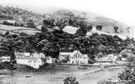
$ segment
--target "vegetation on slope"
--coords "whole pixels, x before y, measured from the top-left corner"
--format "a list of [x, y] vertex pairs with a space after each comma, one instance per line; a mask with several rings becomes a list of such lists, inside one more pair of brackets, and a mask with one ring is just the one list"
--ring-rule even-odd
[[25, 10], [18, 8], [16, 8], [8, 6], [0, 6], [0, 20], [12, 20], [26, 22], [30, 20], [31, 18], [35, 23], [39, 23], [38, 24], [42, 22], [43, 16], [43, 15], [38, 14], [31, 11]]
[[[85, 13], [75, 13], [68, 11], [65, 10], [61, 11], [57, 11], [55, 12], [51, 15], [46, 15], [44, 20], [43, 21], [43, 25], [40, 32], [33, 35], [29, 35], [24, 32], [25, 33], [16, 34], [12, 34], [8, 33], [8, 32], [0, 36], [2, 36], [7, 40], [1, 40], [0, 49], [1, 53], [1, 57], [3, 55], [7, 55], [14, 56], [14, 51], [27, 52], [33, 52], [37, 51], [38, 52], [42, 52], [46, 54], [46, 56], [51, 56], [55, 58], [59, 58], [58, 57], [59, 52], [63, 51], [67, 52], [71, 52], [75, 50], [78, 50], [85, 54], [88, 54], [89, 58], [90, 58], [93, 60], [99, 53], [103, 55], [114, 53], [120, 53], [120, 51], [126, 48], [130, 44], [134, 45], [135, 42], [133, 38], [132, 39], [128, 38], [124, 40], [120, 38], [116, 35], [112, 36], [112, 35], [101, 34], [100, 36], [98, 33], [93, 33], [92, 35], [88, 36], [86, 36], [86, 33], [91, 30], [92, 30], [92, 28], [91, 24], [87, 22], [86, 15]], [[70, 34], [63, 31], [63, 29], [67, 26], [79, 27], [75, 34]], [[97, 25], [97, 30], [101, 31], [102, 29], [102, 25]], [[114, 29], [116, 32], [117, 33], [116, 27], [114, 27]], [[55, 28], [58, 27], [58, 29]], [[15, 8], [10, 8], [13, 9]]]

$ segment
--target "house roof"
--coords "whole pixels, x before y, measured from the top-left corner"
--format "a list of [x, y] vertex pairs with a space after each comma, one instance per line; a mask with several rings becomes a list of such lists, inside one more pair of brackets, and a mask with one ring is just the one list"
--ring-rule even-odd
[[74, 52], [60, 52], [60, 55], [69, 55], [73, 53]]
[[[72, 57], [77, 53], [80, 53], [81, 55], [81, 52], [77, 50], [76, 50], [72, 52], [60, 52], [60, 55], [70, 56], [69, 55]], [[88, 55], [87, 54], [83, 54], [84, 57], [88, 57]]]
[[0, 59], [3, 58], [10, 58], [10, 56], [4, 56], [0, 57]]
[[33, 53], [32, 52], [31, 56], [38, 57], [45, 57], [45, 54], [41, 53], [35, 53], [37, 52]]
[[114, 54], [110, 54], [107, 56], [96, 60], [101, 60], [108, 61], [112, 61], [118, 58], [116, 57], [118, 56], [112, 55]]
[[60, 54], [65, 55], [69, 55], [74, 54], [80, 51], [76, 50], [72, 52], [60, 52]]
[[18, 56], [30, 56], [30, 53], [24, 52], [15, 52], [15, 55]]
[[16, 59], [29, 60], [31, 60], [36, 61], [40, 59], [40, 58], [28, 57], [17, 57]]
[[76, 32], [79, 28], [70, 26], [67, 26], [62, 30], [71, 34], [75, 34]]
[[87, 54], [83, 54], [84, 57], [88, 57], [88, 55]]
[[81, 55], [80, 51], [77, 50], [73, 51], [73, 53], [69, 56], [73, 57], [75, 57], [73, 56], [77, 53], [80, 53]]

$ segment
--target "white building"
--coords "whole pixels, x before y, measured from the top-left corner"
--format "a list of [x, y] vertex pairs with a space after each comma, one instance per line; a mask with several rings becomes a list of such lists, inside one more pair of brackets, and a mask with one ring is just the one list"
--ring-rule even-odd
[[49, 56], [50, 57], [46, 57], [46, 63], [50, 63], [48, 64], [54, 63], [54, 59], [53, 58]]
[[6, 20], [6, 22], [10, 23], [15, 24], [16, 21], [14, 20]]
[[41, 58], [45, 58], [45, 54], [41, 53], [34, 52], [36, 53], [32, 53], [31, 56], [32, 57]]
[[94, 64], [115, 64], [115, 63], [118, 58], [116, 55], [110, 54], [105, 57], [100, 58], [96, 58], [96, 63]]
[[125, 61], [125, 63], [128, 59], [127, 58], [131, 56], [133, 52], [129, 49], [125, 49], [121, 51], [119, 55], [119, 56], [121, 59], [121, 61]]
[[45, 58], [45, 54], [44, 53], [40, 53], [34, 52], [36, 53], [23, 52], [15, 52], [15, 56], [18, 57], [30, 57], [41, 58]]
[[10, 57], [8, 56], [4, 56], [0, 57], [0, 62], [10, 62]]
[[15, 56], [18, 57], [30, 57], [32, 55], [28, 52], [14, 52]]
[[63, 30], [63, 31], [71, 34], [75, 34], [76, 32], [79, 28], [70, 26], [66, 26]]
[[26, 65], [30, 66], [37, 69], [44, 64], [42, 60], [40, 58], [28, 57], [18, 57], [16, 58], [17, 64]]
[[59, 59], [60, 61], [67, 60], [67, 63], [74, 64], [88, 64], [88, 56], [85, 54], [83, 54], [79, 51], [76, 50], [72, 52], [60, 52], [59, 57]]

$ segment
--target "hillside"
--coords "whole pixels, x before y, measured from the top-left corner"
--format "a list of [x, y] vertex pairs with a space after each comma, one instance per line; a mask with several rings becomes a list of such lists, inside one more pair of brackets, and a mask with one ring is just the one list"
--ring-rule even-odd
[[[134, 28], [132, 28], [126, 25], [121, 23], [95, 14], [76, 11], [68, 10], [58, 10], [44, 15], [45, 18], [39, 19], [37, 20], [41, 21], [41, 25], [39, 25], [35, 28], [23, 27], [13, 26], [9, 26], [0, 24], [0, 34], [1, 38], [0, 51], [0, 56], [6, 55], [14, 58], [14, 51], [25, 52], [43, 52], [46, 56], [50, 56], [54, 58], [58, 58], [59, 53], [62, 52], [73, 52], [74, 50], [78, 50], [82, 53], [88, 55], [90, 59], [90, 63], [92, 63], [95, 61], [95, 57], [103, 55], [104, 56], [108, 55], [109, 54], [119, 54], [122, 50], [130, 48], [134, 51], [135, 51], [135, 40], [127, 37], [135, 37], [134, 30], [135, 32]], [[17, 16], [21, 14], [16, 13], [11, 16]], [[14, 11], [11, 9], [6, 9], [9, 11]], [[131, 48], [130, 45], [134, 45]], [[26, 17], [30, 18], [27, 16], [26, 16]], [[41, 20], [44, 19], [43, 21]]]
[[0, 24], [0, 34], [3, 34], [8, 31], [9, 32], [15, 34], [21, 34], [19, 33], [23, 32], [30, 35], [34, 34], [38, 32], [42, 32], [34, 28], [30, 28], [26, 27], [28, 28], [24, 27], [17, 27], [13, 26], [3, 25]]
[[[102, 34], [113, 35], [117, 35], [121, 37], [123, 39], [125, 39], [127, 37], [135, 38], [135, 36], [134, 31], [135, 31], [134, 27], [131, 27], [125, 24], [111, 19], [95, 14], [88, 12], [82, 12], [71, 10], [63, 10], [65, 9], [61, 10], [55, 11], [49, 15], [52, 17], [57, 19], [56, 20], [60, 21], [59, 20], [67, 19], [71, 19], [71, 17], [73, 17], [77, 20], [80, 21], [78, 20], [86, 21], [84, 22], [88, 25], [91, 25], [93, 27], [91, 31], [90, 32], [89, 30], [87, 35], [90, 35], [90, 33], [97, 33]], [[68, 26], [72, 26], [72, 28], [70, 27], [64, 27], [67, 29], [64, 29], [64, 31], [69, 33], [76, 32], [79, 27], [72, 25], [70, 25]], [[100, 31], [96, 31], [93, 29], [97, 26], [95, 25], [100, 25], [102, 26], [102, 30]], [[114, 27], [118, 27], [117, 34], [114, 30]]]
[[[135, 38], [135, 36], [134, 31], [135, 31], [134, 27], [131, 27], [127, 25], [122, 23], [103, 16], [99, 15], [89, 12], [83, 12], [72, 10], [63, 9], [59, 10], [59, 9], [52, 12], [44, 13], [44, 15], [38, 14], [34, 12], [26, 10], [24, 10], [20, 8], [16, 8], [8, 6], [0, 6], [0, 20], [7, 19], [13, 19], [17, 21], [27, 22], [30, 19], [34, 20], [34, 22], [36, 25], [37, 26], [42, 25], [42, 21], [45, 19], [50, 20], [47, 18], [54, 18], [55, 20], [54, 25], [58, 25], [55, 23], [62, 21], [60, 20], [65, 21], [70, 19], [74, 19], [73, 18], [79, 21], [86, 21], [84, 22], [88, 25], [91, 25], [93, 27], [93, 30], [87, 32], [87, 35], [91, 35], [93, 33], [99, 33], [111, 35], [117, 35], [121, 37], [123, 39], [125, 39], [127, 37]], [[77, 21], [73, 21], [72, 23], [74, 24], [71, 25], [66, 25], [68, 26], [72, 26], [72, 28], [66, 27], [67, 28], [63, 30], [66, 32], [70, 32], [68, 33], [76, 32], [76, 31], [79, 27], [76, 26], [76, 23], [75, 24], [73, 23]], [[101, 25], [103, 27], [101, 31], [95, 31], [94, 29], [96, 26], [97, 25]], [[115, 26], [118, 27], [117, 33], [115, 33], [114, 28]], [[41, 29], [41, 26], [38, 28]]]
[[11, 19], [12, 20], [26, 22], [30, 19], [32, 19], [37, 25], [41, 23], [43, 18], [43, 15], [38, 14], [31, 11], [25, 10], [18, 8], [16, 8], [8, 6], [2, 6], [1, 4], [0, 9], [0, 20]]

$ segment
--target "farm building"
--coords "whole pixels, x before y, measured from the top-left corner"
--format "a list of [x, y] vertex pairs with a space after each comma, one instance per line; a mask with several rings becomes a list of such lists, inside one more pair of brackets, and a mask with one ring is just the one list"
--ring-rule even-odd
[[59, 60], [62, 62], [66, 62], [72, 64], [88, 64], [88, 56], [85, 54], [83, 54], [79, 51], [76, 50], [72, 52], [60, 52], [59, 56]]
[[55, 63], [55, 59], [49, 56], [50, 57], [46, 57], [46, 63], [51, 64], [51, 63]]
[[32, 55], [28, 52], [14, 52], [15, 56], [18, 57], [30, 57]]
[[31, 56], [31, 57], [40, 58], [45, 58], [45, 54], [44, 53], [40, 53], [34, 52], [36, 53], [32, 53]]
[[41, 58], [45, 58], [45, 54], [44, 53], [40, 53], [34, 52], [36, 53], [23, 52], [15, 52], [15, 56], [18, 57], [28, 57]]
[[17, 64], [18, 64], [30, 66], [37, 69], [45, 63], [39, 58], [29, 57], [18, 57], [16, 58]]
[[10, 57], [8, 56], [4, 56], [0, 57], [0, 62], [10, 62]]
[[113, 55], [114, 54], [110, 54], [105, 57], [100, 58], [96, 58], [96, 64], [111, 64], [116, 63], [114, 62], [118, 59], [117, 56]]

